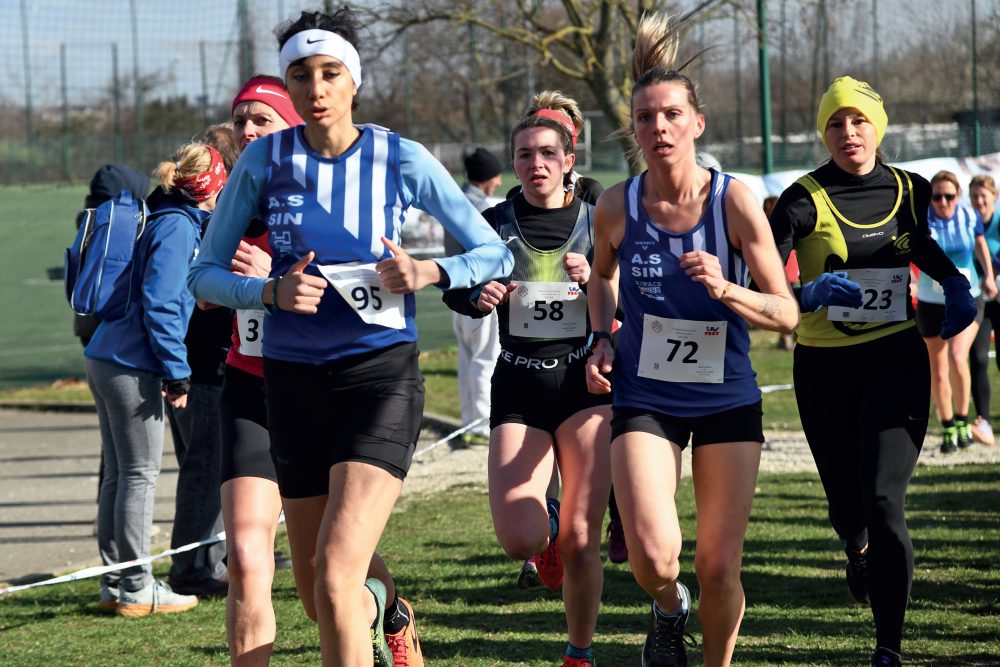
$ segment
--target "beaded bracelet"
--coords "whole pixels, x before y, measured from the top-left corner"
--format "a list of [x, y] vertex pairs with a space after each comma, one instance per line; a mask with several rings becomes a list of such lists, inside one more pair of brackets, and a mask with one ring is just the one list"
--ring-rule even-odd
[[275, 310], [280, 310], [280, 307], [278, 303], [278, 285], [282, 277], [280, 274], [273, 279], [271, 288], [272, 300], [272, 305]]

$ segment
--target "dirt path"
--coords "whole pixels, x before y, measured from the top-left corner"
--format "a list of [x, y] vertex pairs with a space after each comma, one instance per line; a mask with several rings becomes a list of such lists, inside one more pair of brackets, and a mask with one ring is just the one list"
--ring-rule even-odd
[[[487, 447], [479, 446], [453, 448], [445, 444], [425, 454], [416, 457], [404, 486], [403, 495], [439, 492], [455, 486], [472, 484], [486, 487]], [[761, 460], [760, 472], [810, 472], [816, 469], [803, 434], [799, 432], [779, 431], [767, 431], [765, 435], [766, 441]], [[1000, 463], [1000, 445], [989, 447], [977, 444], [965, 450], [944, 456], [939, 453], [936, 440], [930, 435], [920, 457], [919, 465], [953, 465], [965, 463]], [[682, 476], [691, 475], [691, 457], [686, 453], [683, 459]]]

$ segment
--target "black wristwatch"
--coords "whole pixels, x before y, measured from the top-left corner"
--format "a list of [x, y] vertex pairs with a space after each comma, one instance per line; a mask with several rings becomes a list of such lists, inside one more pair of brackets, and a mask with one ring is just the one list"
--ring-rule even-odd
[[592, 331], [588, 337], [586, 345], [588, 351], [592, 352], [596, 346], [599, 340], [603, 339], [608, 341], [610, 343], [612, 342], [612, 338], [611, 334], [605, 331]]

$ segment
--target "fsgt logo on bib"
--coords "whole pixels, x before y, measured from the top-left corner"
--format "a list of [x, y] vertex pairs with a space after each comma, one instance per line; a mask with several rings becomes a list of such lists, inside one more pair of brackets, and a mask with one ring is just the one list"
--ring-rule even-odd
[[716, 326], [706, 326], [704, 334], [706, 336], [720, 336], [720, 327]]

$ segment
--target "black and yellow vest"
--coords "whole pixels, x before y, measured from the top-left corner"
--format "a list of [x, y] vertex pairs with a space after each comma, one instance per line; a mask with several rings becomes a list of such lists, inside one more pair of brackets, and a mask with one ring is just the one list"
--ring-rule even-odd
[[[897, 181], [896, 197], [887, 215], [880, 220], [867, 224], [860, 224], [847, 219], [838, 209], [822, 185], [809, 173], [795, 181], [809, 193], [816, 211], [816, 226], [810, 234], [795, 241], [794, 247], [799, 263], [800, 279], [803, 284], [816, 279], [821, 273], [859, 268], [902, 268], [909, 283], [910, 237], [918, 231], [919, 220], [915, 208], [912, 181], [907, 173], [887, 166]], [[813, 313], [803, 313], [797, 332], [799, 344], [818, 347], [838, 347], [867, 342], [914, 326], [912, 306], [907, 298], [906, 305], [907, 317], [905, 321], [881, 322], [846, 322], [829, 320], [826, 306]]]

